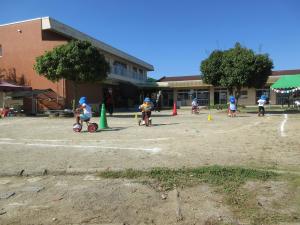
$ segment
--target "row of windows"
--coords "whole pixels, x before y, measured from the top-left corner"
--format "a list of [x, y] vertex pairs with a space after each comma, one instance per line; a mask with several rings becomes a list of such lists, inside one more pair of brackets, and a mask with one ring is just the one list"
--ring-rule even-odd
[[118, 61], [114, 61], [112, 71], [115, 74], [131, 77], [135, 79], [142, 80], [146, 80], [146, 73], [141, 69], [136, 68], [138, 67], [133, 67], [131, 72], [130, 70], [129, 72], [128, 65], [122, 62]]
[[133, 67], [133, 70], [135, 73], [144, 74], [144, 71], [142, 69], [138, 69], [135, 67]]
[[[178, 90], [177, 93], [179, 95], [192, 96], [202, 94], [208, 92], [208, 90], [204, 89], [199, 90], [189, 89], [180, 89], [182, 90]], [[270, 89], [256, 89], [255, 94], [257, 98], [260, 98], [260, 96], [264, 95], [268, 97], [270, 96]], [[240, 93], [240, 98], [244, 97], [247, 98], [248, 96], [248, 91], [246, 90], [242, 90]], [[215, 89], [214, 92], [223, 93], [227, 94], [227, 90], [225, 89], [221, 91], [217, 89]]]
[[[125, 69], [123, 70], [128, 69], [127, 63], [126, 65], [125, 63], [118, 61], [114, 61], [113, 66], [118, 68]], [[140, 69], [136, 68], [138, 67], [134, 67], [132, 68], [133, 72], [141, 74], [144, 74], [144, 70]]]

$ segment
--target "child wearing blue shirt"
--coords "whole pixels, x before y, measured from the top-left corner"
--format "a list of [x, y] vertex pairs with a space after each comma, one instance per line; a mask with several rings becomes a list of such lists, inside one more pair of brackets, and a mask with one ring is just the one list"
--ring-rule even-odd
[[237, 109], [236, 104], [236, 100], [234, 96], [230, 96], [229, 101], [229, 116], [231, 117], [235, 117], [236, 115], [236, 111]]
[[76, 110], [76, 122], [82, 124], [83, 121], [87, 121], [91, 119], [92, 115], [91, 105], [90, 107], [89, 104], [88, 106], [86, 97], [81, 97], [79, 101], [80, 106]]

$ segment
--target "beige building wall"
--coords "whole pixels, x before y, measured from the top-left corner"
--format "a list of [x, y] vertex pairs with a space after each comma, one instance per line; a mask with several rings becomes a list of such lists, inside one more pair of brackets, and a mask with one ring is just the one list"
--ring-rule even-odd
[[[242, 88], [241, 92], [242, 91], [246, 91], [247, 93], [247, 95], [241, 95], [241, 96], [238, 101], [238, 104], [248, 106], [257, 104], [256, 99], [256, 89], [254, 88]], [[197, 90], [202, 90], [200, 89], [207, 90], [208, 88], [209, 92], [209, 103], [210, 105], [214, 105], [215, 104], [214, 100], [214, 96], [215, 88], [211, 86], [211, 87], [191, 88], [174, 88], [173, 91], [173, 95], [174, 101], [176, 101], [177, 103], [178, 97], [178, 91], [183, 90], [192, 90], [190, 89]], [[270, 94], [271, 104], [276, 104], [276, 95], [271, 89]], [[188, 105], [190, 105], [192, 99], [191, 100], [187, 100], [184, 102]], [[229, 99], [229, 93], [227, 90], [227, 99]]]
[[[209, 104], [212, 105], [216, 104], [214, 101], [214, 96], [216, 91], [222, 90], [225, 88], [216, 87], [203, 83], [203, 81], [199, 79], [191, 80], [187, 79], [187, 80], [182, 79], [185, 77], [181, 77], [181, 80], [165, 80], [157, 82], [159, 88], [167, 88], [173, 90], [173, 96], [175, 101], [179, 100], [178, 99], [178, 91], [183, 90], [200, 90], [202, 89], [209, 90]], [[276, 105], [276, 93], [270, 89], [270, 86], [279, 79], [279, 76], [270, 76], [266, 85], [265, 88], [260, 89], [250, 88], [244, 87], [241, 91], [245, 93], [246, 90], [247, 95], [242, 95], [239, 99], [239, 104], [247, 106], [252, 106], [257, 105], [256, 94], [258, 90], [261, 93], [262, 90], [269, 90], [270, 98], [270, 105]], [[190, 101], [185, 99], [185, 104], [189, 105]], [[230, 95], [227, 90], [227, 103]]]
[[238, 101], [239, 101], [238, 103], [242, 105], [255, 105], [256, 103], [256, 89], [252, 88], [244, 88], [240, 91], [244, 92], [242, 91], [247, 91], [247, 95], [241, 95]]

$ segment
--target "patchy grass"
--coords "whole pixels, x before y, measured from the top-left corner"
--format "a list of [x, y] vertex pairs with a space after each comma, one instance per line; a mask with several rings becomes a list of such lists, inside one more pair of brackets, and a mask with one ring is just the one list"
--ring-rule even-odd
[[148, 171], [143, 171], [139, 170], [129, 169], [121, 171], [106, 171], [99, 173], [100, 176], [106, 178], [115, 178], [138, 179], [148, 179], [156, 181], [160, 183], [160, 186], [164, 187], [165, 190], [170, 190], [178, 186], [182, 187], [191, 186], [202, 183], [208, 183], [217, 186], [223, 186], [226, 192], [230, 192], [232, 188], [236, 188], [248, 180], [262, 180], [264, 181], [279, 176], [273, 172], [242, 168], [236, 167], [208, 166], [210, 167], [188, 168], [177, 169], [161, 168], [154, 168]]
[[[168, 191], [178, 187], [182, 188], [192, 186], [203, 183], [207, 183], [215, 187], [217, 192], [223, 194], [225, 203], [230, 207], [237, 218], [248, 221], [251, 224], [277, 224], [280, 222], [300, 222], [300, 215], [296, 215], [267, 209], [259, 205], [256, 197], [258, 193], [254, 191], [249, 191], [241, 186], [248, 181], [257, 181], [284, 180], [289, 184], [288, 191], [292, 195], [287, 199], [279, 200], [278, 207], [283, 208], [291, 204], [295, 205], [299, 204], [300, 209], [300, 194], [299, 190], [300, 184], [300, 177], [297, 175], [292, 175], [280, 174], [266, 170], [260, 170], [237, 167], [211, 166], [206, 167], [174, 169], [164, 168], [154, 168], [146, 171], [140, 170], [129, 169], [121, 171], [106, 171], [99, 173], [100, 176], [106, 178], [118, 178], [135, 179], [145, 184], [149, 184], [153, 187], [162, 191]], [[220, 224], [211, 221], [206, 224]]]

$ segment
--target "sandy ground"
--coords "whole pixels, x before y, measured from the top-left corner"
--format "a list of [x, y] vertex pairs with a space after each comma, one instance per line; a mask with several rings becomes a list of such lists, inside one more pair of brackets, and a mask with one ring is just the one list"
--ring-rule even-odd
[[[113, 117], [108, 117], [108, 124], [111, 129], [93, 133], [84, 132], [75, 134], [72, 130], [73, 118], [64, 119], [36, 118], [15, 118], [0, 120], [0, 175], [17, 175], [22, 169], [27, 174], [41, 174], [46, 168], [50, 174], [93, 171], [105, 169], [134, 168], [145, 169], [153, 167], [191, 167], [216, 164], [221, 165], [235, 165], [257, 167], [266, 167], [293, 170], [299, 171], [300, 151], [300, 114], [290, 114], [286, 116], [281, 114], [268, 115], [263, 118], [252, 114], [241, 114], [236, 118], [228, 118], [224, 113], [212, 112], [213, 121], [207, 121], [207, 111], [202, 111], [200, 115], [191, 115], [189, 111], [180, 110], [178, 116], [172, 117], [169, 112], [154, 113], [152, 127], [137, 126], [137, 122], [133, 114], [118, 114]], [[98, 118], [94, 118], [94, 122], [98, 122]]]
[[[240, 114], [235, 118], [228, 118], [226, 114], [215, 111], [212, 112], [212, 121], [207, 121], [208, 111], [201, 111], [200, 115], [192, 115], [186, 110], [178, 110], [179, 115], [172, 118], [170, 111], [154, 113], [152, 127], [138, 126], [134, 114], [120, 113], [108, 118], [109, 129], [94, 133], [76, 133], [72, 131], [73, 118], [12, 118], [0, 120], [0, 225], [59, 224], [115, 225], [126, 224], [187, 224], [211, 225], [222, 224], [246, 224], [237, 219], [223, 201], [224, 197], [215, 192], [214, 188], [204, 184], [189, 188], [175, 190], [167, 193], [158, 192], [151, 187], [134, 181], [121, 179], [111, 180], [97, 177], [94, 172], [105, 169], [116, 169], [131, 168], [146, 169], [154, 167], [170, 167], [174, 168], [202, 166], [215, 164], [222, 165], [233, 165], [256, 168], [267, 168], [300, 172], [299, 162], [300, 158], [300, 114], [270, 114], [262, 118], [254, 114]], [[284, 183], [257, 184], [249, 182], [244, 187], [258, 192], [257, 200], [266, 207], [272, 208], [273, 200], [280, 202], [290, 196]], [[178, 218], [178, 210], [182, 214], [183, 218]], [[292, 206], [288, 210], [292, 212], [296, 207]], [[47, 170], [47, 177], [41, 175]], [[162, 194], [166, 194], [166, 199], [162, 199]], [[23, 175], [18, 177], [21, 171]]]
[[[69, 224], [76, 225], [144, 225], [148, 224], [157, 225], [232, 225], [266, 224], [279, 225], [278, 221], [274, 223], [250, 223], [248, 219], [238, 217], [226, 203], [225, 195], [217, 192], [215, 188], [205, 184], [183, 189], [179, 188], [168, 192], [161, 192], [148, 185], [142, 184], [133, 180], [119, 179], [104, 179], [94, 175], [67, 175], [49, 176], [5, 177], [0, 177], [0, 225], [50, 225], [54, 224], [65, 225]], [[254, 205], [258, 204], [262, 213], [267, 210], [275, 215], [279, 213], [286, 216], [284, 220], [280, 219], [282, 225], [299, 225], [300, 223], [286, 222], [299, 216], [299, 204], [292, 200], [300, 197], [299, 186], [297, 192], [288, 189], [287, 183], [281, 181], [259, 182], [249, 181], [242, 188], [253, 196]]]
[[[127, 180], [109, 180], [101, 179], [91, 175], [86, 176], [57, 176], [18, 178], [17, 177], [1, 178], [0, 182], [7, 184], [0, 185], [0, 191], [14, 191], [15, 195], [7, 199], [0, 201], [0, 211], [5, 212], [0, 218], [1, 224], [59, 224], [63, 225], [68, 224], [111, 224], [178, 224], [203, 224], [211, 219], [227, 222], [233, 222], [231, 211], [222, 205], [222, 197], [212, 191], [209, 187], [205, 185], [178, 191], [172, 191], [168, 193], [166, 199], [162, 199], [160, 193], [147, 186]], [[183, 218], [178, 218], [177, 213], [179, 209]]]

